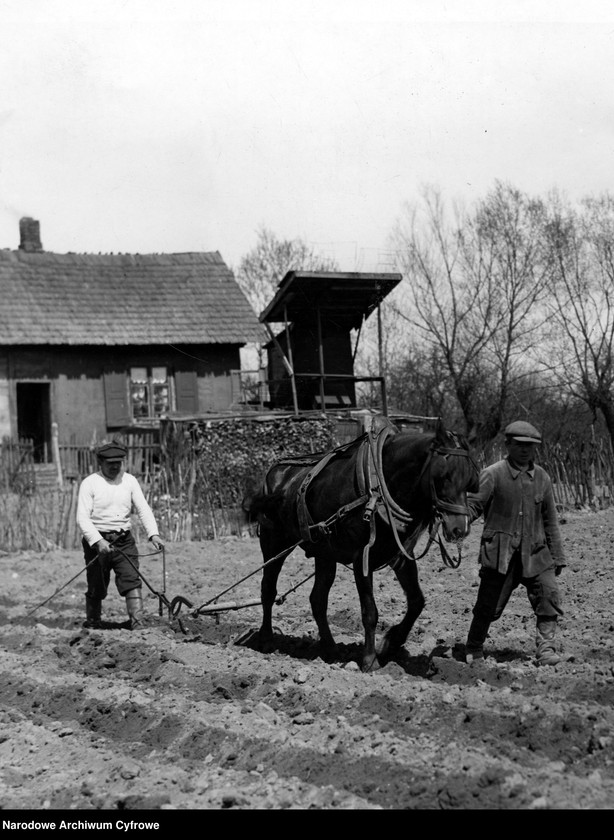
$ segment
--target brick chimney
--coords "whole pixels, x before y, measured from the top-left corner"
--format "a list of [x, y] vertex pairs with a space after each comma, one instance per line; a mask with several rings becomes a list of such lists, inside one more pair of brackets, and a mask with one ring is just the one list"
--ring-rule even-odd
[[43, 250], [40, 238], [40, 226], [38, 221], [29, 217], [24, 217], [20, 219], [20, 242], [19, 249], [29, 252], [41, 251]]

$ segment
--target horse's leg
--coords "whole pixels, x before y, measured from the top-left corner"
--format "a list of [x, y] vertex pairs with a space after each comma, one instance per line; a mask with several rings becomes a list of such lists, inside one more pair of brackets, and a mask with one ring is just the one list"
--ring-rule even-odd
[[378, 612], [373, 593], [373, 577], [370, 571], [367, 575], [363, 575], [362, 554], [354, 563], [353, 572], [360, 601], [362, 621], [365, 633], [362, 660], [362, 671], [367, 672], [377, 670], [380, 666], [377, 658], [375, 645], [376, 629], [378, 618]]
[[269, 531], [262, 529], [260, 540], [263, 557], [265, 564], [261, 584], [262, 620], [258, 638], [262, 642], [269, 642], [273, 638], [272, 615], [273, 606], [277, 595], [277, 581], [282, 567], [286, 559], [293, 549], [285, 550], [279, 547], [279, 540]]
[[329, 593], [336, 576], [336, 562], [333, 560], [315, 556], [315, 580], [310, 596], [311, 609], [318, 628], [322, 658], [328, 662], [333, 661], [337, 655], [337, 648], [329, 626], [327, 615]]
[[382, 662], [402, 647], [406, 640], [412, 627], [424, 608], [425, 600], [419, 584], [417, 565], [415, 559], [400, 558], [394, 570], [395, 574], [406, 596], [407, 606], [406, 614], [399, 623], [390, 627], [384, 636], [377, 652], [379, 657]]

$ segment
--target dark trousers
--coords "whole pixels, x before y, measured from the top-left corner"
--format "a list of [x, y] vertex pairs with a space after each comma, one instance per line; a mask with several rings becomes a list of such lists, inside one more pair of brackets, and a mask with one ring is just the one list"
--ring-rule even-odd
[[84, 538], [82, 541], [85, 563], [92, 563], [87, 566], [86, 573], [88, 587], [86, 597], [95, 600], [105, 600], [107, 593], [112, 569], [115, 576], [115, 583], [120, 596], [125, 596], [130, 590], [142, 588], [141, 579], [138, 574], [139, 562], [138, 551], [133, 537], [130, 531], [124, 532], [106, 532], [101, 535], [115, 546], [116, 550], [102, 558], [98, 553], [95, 547], [91, 547]]
[[537, 617], [555, 618], [563, 615], [558, 584], [553, 568], [548, 569], [533, 577], [523, 577], [521, 560], [519, 554], [515, 552], [505, 575], [488, 568], [480, 568], [480, 583], [476, 602], [473, 611], [474, 616], [490, 623], [499, 619], [503, 612], [513, 591], [521, 584], [525, 587], [530, 604]]

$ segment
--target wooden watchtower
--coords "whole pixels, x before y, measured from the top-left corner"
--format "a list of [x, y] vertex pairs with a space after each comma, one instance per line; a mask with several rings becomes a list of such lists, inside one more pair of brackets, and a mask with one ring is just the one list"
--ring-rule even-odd
[[[360, 381], [375, 381], [381, 384], [381, 411], [387, 416], [386, 384], [382, 375], [382, 329], [380, 307], [383, 300], [402, 279], [402, 275], [393, 273], [333, 272], [312, 272], [290, 271], [283, 278], [273, 299], [259, 317], [272, 338], [268, 346], [268, 380], [271, 408], [292, 410], [296, 413], [320, 409], [356, 408], [356, 383]], [[354, 365], [362, 324], [374, 311], [378, 314], [379, 376], [355, 376]], [[283, 324], [283, 329], [275, 334], [270, 324]], [[352, 349], [351, 330], [357, 331], [355, 345]]]

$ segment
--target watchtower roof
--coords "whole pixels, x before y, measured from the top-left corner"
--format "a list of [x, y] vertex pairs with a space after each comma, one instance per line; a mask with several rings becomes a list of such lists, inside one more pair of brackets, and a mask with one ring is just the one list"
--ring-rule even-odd
[[357, 329], [402, 279], [402, 275], [397, 273], [332, 272], [317, 271], [313, 272], [289, 271], [279, 285], [274, 298], [261, 314], [259, 320], [263, 323], [282, 323], [286, 320], [291, 321], [301, 320], [305, 314], [319, 310], [322, 317], [329, 319], [348, 329]]

